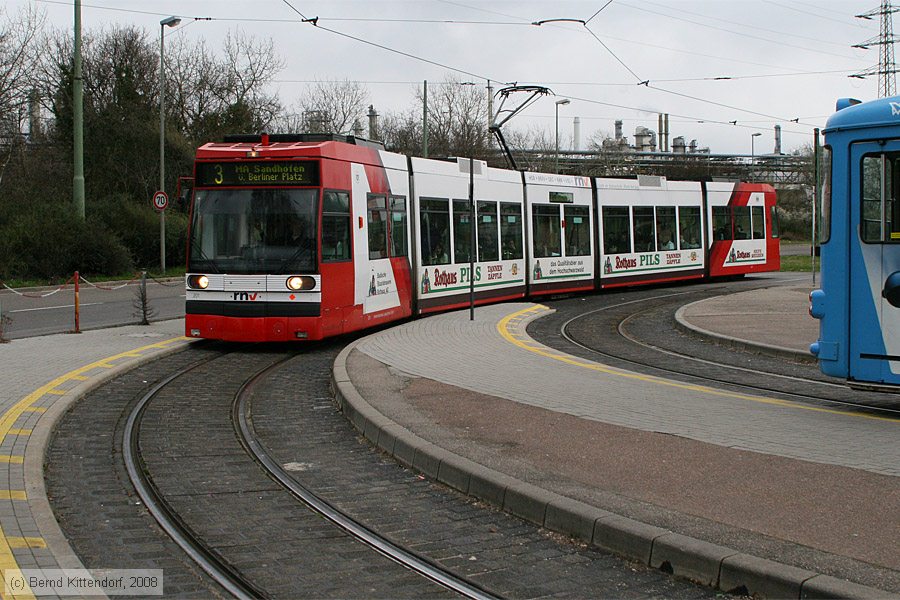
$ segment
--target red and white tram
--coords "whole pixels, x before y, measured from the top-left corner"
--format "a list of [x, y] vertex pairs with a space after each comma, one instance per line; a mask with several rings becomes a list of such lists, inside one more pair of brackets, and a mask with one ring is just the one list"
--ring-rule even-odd
[[[259, 135], [204, 145], [197, 151], [186, 277], [186, 335], [234, 341], [315, 340], [415, 315], [467, 306], [472, 283], [477, 304], [550, 294], [588, 292], [607, 287], [778, 270], [779, 262], [774, 190], [770, 186], [739, 183], [668, 181], [664, 178], [602, 179], [495, 169], [481, 161], [410, 158], [358, 139], [333, 136], [271, 136]], [[475, 206], [469, 206], [471, 180]]]

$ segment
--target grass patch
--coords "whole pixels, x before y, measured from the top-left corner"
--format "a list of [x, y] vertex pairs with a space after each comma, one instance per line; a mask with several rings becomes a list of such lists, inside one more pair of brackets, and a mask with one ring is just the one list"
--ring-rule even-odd
[[[780, 271], [801, 272], [812, 272], [812, 258], [808, 255], [802, 255], [784, 256], [781, 256], [781, 262]], [[821, 258], [816, 256], [816, 270], [821, 272]]]

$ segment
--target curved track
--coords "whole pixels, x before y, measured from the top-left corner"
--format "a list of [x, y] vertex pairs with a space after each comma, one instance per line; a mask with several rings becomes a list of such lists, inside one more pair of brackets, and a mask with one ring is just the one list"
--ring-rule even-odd
[[[483, 599], [496, 597], [477, 586], [451, 573], [385, 538], [336, 508], [299, 483], [267, 452], [255, 433], [250, 415], [252, 392], [268, 374], [295, 356], [290, 352], [256, 365], [241, 375], [245, 379], [233, 397], [231, 413], [233, 427], [243, 447], [254, 462], [266, 475], [317, 515], [323, 517], [342, 531], [408, 570], [463, 597]], [[182, 390], [178, 383], [197, 369], [213, 362], [220, 357], [209, 357], [186, 367], [167, 377], [144, 395], [131, 411], [124, 428], [123, 455], [129, 476], [144, 504], [166, 533], [217, 583], [237, 598], [267, 598], [273, 595], [255, 582], [228, 558], [227, 549], [215, 548], [190, 526], [190, 517], [181, 516], [154, 482], [152, 471], [142, 455], [140, 435], [143, 427], [143, 416], [153, 401], [168, 389]]]
[[691, 382], [772, 395], [782, 399], [835, 409], [866, 412], [889, 418], [900, 418], [900, 395], [853, 390], [840, 381], [821, 374], [815, 365], [764, 355], [753, 351], [722, 345], [692, 333], [681, 331], [676, 325], [674, 314], [686, 301], [686, 296], [701, 298], [758, 287], [759, 283], [748, 281], [692, 287], [689, 291], [682, 288], [659, 288], [590, 297], [587, 302], [567, 300], [550, 303], [558, 312], [544, 325], [538, 321], [529, 326], [529, 332], [538, 339], [561, 350], [632, 370]]
[[[330, 375], [339, 342], [296, 347], [258, 346], [238, 348], [200, 342], [181, 352], [140, 366], [86, 395], [58, 424], [48, 452], [48, 496], [66, 537], [87, 568], [164, 568], [166, 596], [292, 598], [297, 597], [449, 598], [461, 595], [511, 597], [583, 596], [586, 589], [599, 596], [662, 597], [693, 599], [713, 597], [715, 592], [568, 540], [436, 484], [374, 450], [335, 408], [330, 389]], [[331, 510], [348, 515], [358, 529], [385, 539], [435, 570], [424, 577], [365, 545], [311, 510], [269, 473], [271, 469], [291, 488], [304, 487]], [[146, 487], [139, 498], [130, 482], [132, 475]], [[151, 513], [168, 513], [162, 528]], [[463, 584], [450, 590], [443, 582], [455, 579]], [[186, 538], [178, 546], [166, 531]], [[250, 446], [259, 451], [260, 460], [248, 453]], [[267, 455], [273, 469], [261, 467]], [[202, 568], [188, 554], [201, 556]]]

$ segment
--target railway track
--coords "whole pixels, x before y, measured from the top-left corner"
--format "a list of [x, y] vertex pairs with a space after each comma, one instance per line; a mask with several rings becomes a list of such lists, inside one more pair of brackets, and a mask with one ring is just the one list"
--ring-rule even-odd
[[[230, 348], [204, 343], [129, 372], [84, 397], [58, 424], [48, 455], [48, 493], [64, 532], [87, 568], [163, 568], [166, 595], [254, 598], [330, 597], [376, 597], [405, 598], [581, 596], [587, 590], [602, 596], [708, 598], [716, 593], [560, 537], [429, 481], [374, 450], [334, 408], [328, 378], [339, 347], [335, 342], [287, 350], [283, 347]], [[374, 539], [364, 544], [350, 534], [353, 528]], [[413, 558], [400, 565], [392, 555], [396, 550]], [[321, 512], [312, 512], [306, 502], [321, 505]], [[320, 514], [344, 523], [339, 527]]]
[[[479, 586], [463, 579], [384, 537], [335, 507], [295, 480], [267, 451], [253, 429], [251, 414], [251, 393], [268, 374], [296, 356], [292, 352], [254, 366], [233, 396], [230, 414], [234, 431], [248, 456], [267, 476], [316, 515], [325, 519], [343, 532], [409, 571], [462, 597], [477, 599], [487, 599], [496, 597]], [[159, 382], [140, 399], [129, 415], [123, 433], [123, 456], [130, 479], [144, 504], [162, 528], [191, 559], [218, 584], [236, 598], [268, 598], [274, 595], [263, 586], [256, 583], [228, 558], [228, 549], [216, 548], [205, 540], [178, 511], [154, 482], [151, 472], [141, 453], [141, 433], [144, 415], [153, 401], [183, 378], [221, 357], [208, 357], [176, 372]]]
[[[737, 284], [719, 284], [690, 290], [652, 290], [632, 292], [613, 297], [594, 297], [594, 302], [604, 304], [595, 308], [562, 303], [554, 305], [562, 314], [552, 324], [559, 329], [559, 337], [570, 346], [561, 349], [609, 364], [653, 375], [674, 378], [697, 384], [723, 386], [746, 393], [763, 394], [825, 408], [863, 412], [890, 418], [900, 418], [900, 396], [895, 394], [853, 390], [841, 382], [821, 375], [816, 366], [723, 346], [692, 334], [678, 331], [673, 313], [684, 304], [686, 295], [709, 296], [734, 288]], [[547, 338], [545, 329], [543, 335], [535, 334], [551, 345], [560, 346]]]

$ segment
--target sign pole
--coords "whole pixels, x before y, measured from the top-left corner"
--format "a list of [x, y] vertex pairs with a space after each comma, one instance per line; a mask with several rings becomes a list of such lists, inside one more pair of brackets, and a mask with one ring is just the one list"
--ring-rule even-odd
[[75, 322], [75, 326], [74, 333], [80, 333], [80, 314], [79, 299], [80, 286], [80, 274], [77, 270], [74, 275], [74, 300]]
[[470, 172], [469, 195], [470, 237], [471, 246], [470, 249], [470, 271], [469, 275], [470, 283], [470, 288], [469, 292], [470, 298], [470, 321], [474, 321], [474, 291], [475, 269], [476, 235], [476, 215], [474, 199], [474, 176], [473, 159], [470, 155], [469, 168]]

